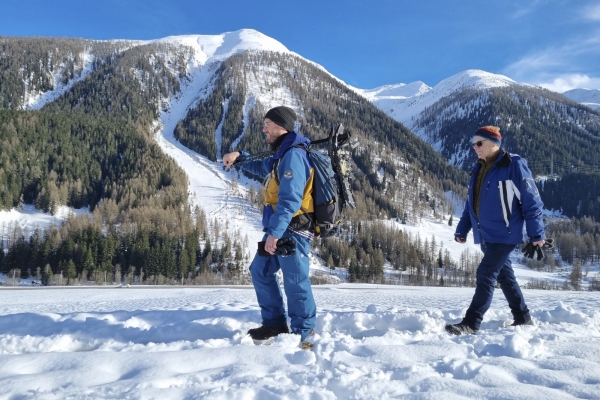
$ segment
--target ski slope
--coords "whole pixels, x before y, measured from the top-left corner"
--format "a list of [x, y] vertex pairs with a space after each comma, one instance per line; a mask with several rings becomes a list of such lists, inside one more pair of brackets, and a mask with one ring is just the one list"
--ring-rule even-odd
[[[236, 53], [250, 49], [283, 52], [289, 52], [282, 44], [254, 30], [242, 30], [218, 35], [199, 35], [171, 37], [159, 40], [188, 46], [192, 49], [193, 55], [187, 66], [188, 77], [181, 82], [181, 91], [167, 101], [167, 107], [162, 111], [155, 127], [155, 139], [165, 154], [173, 158], [186, 173], [189, 181], [189, 200], [192, 207], [198, 207], [204, 210], [209, 220], [218, 220], [227, 230], [231, 237], [249, 236], [249, 243], [255, 243], [261, 240], [263, 236], [260, 213], [244, 198], [253, 183], [235, 171], [224, 171], [222, 163], [216, 163], [187, 148], [175, 139], [173, 133], [178, 122], [186, 117], [187, 112], [212, 92], [212, 78], [219, 63]], [[254, 247], [245, 250], [247, 257], [253, 256]], [[220, 149], [220, 131], [215, 132]]]

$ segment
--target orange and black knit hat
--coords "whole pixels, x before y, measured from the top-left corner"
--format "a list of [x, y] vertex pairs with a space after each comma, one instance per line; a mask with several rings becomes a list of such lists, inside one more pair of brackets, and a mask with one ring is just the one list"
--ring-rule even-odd
[[482, 137], [500, 146], [502, 138], [499, 127], [493, 126], [485, 126], [478, 128], [475, 132], [473, 136], [477, 136]]

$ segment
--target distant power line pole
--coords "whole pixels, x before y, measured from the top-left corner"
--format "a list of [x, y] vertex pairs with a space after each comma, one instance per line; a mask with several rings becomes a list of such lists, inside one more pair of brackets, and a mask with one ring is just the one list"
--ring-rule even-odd
[[550, 171], [550, 175], [552, 176], [554, 175], [553, 170], [553, 153], [551, 153], [551, 161], [550, 166], [551, 170]]

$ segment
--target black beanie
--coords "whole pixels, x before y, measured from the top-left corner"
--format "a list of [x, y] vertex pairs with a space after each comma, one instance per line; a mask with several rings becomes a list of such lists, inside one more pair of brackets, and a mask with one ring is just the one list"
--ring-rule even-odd
[[268, 118], [276, 124], [284, 128], [289, 132], [294, 131], [294, 124], [296, 120], [296, 114], [291, 108], [283, 106], [279, 106], [269, 110], [265, 115], [264, 118]]

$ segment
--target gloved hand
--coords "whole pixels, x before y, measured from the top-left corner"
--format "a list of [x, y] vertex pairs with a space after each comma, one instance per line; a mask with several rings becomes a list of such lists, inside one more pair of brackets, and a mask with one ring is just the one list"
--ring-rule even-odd
[[456, 242], [460, 243], [464, 243], [466, 242], [466, 238], [458, 237], [460, 236], [455, 236], [454, 238]]
[[534, 255], [537, 254], [537, 260], [539, 261], [543, 260], [544, 256], [542, 249], [548, 250], [554, 248], [554, 242], [553, 238], [547, 238], [543, 246], [535, 246], [530, 241], [522, 250], [525, 257], [533, 259]]
[[537, 251], [537, 258], [538, 260], [542, 260], [544, 256], [539, 246], [534, 246], [533, 243], [529, 242], [522, 250], [523, 254], [524, 252], [524, 257], [528, 258], [533, 259]]
[[293, 255], [296, 253], [296, 242], [291, 238], [283, 238], [279, 240], [278, 240], [276, 249], [275, 254], [280, 255], [286, 256]]
[[[276, 250], [274, 254], [278, 255], [287, 256], [294, 255], [296, 252], [296, 242], [291, 238], [281, 238], [277, 242]], [[266, 251], [264, 247], [266, 242], [262, 241], [258, 243], [258, 249], [257, 251], [260, 256], [266, 257], [270, 257], [272, 255]]]

